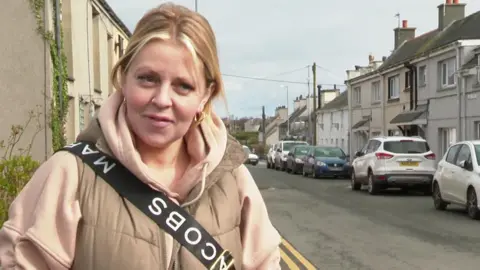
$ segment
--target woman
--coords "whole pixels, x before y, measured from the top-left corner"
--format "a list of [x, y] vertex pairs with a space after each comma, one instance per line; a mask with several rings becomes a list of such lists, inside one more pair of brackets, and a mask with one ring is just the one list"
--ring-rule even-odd
[[[97, 149], [117, 159], [141, 181], [166, 195], [189, 212], [218, 242], [222, 248], [229, 250], [235, 259], [235, 269], [279, 269], [279, 250], [280, 236], [271, 224], [261, 195], [247, 168], [242, 165], [245, 158], [241, 145], [229, 136], [223, 123], [212, 110], [212, 100], [224, 94], [214, 33], [204, 17], [183, 7], [171, 4], [164, 4], [147, 13], [138, 23], [125, 53], [113, 69], [112, 79], [117, 91], [109, 97], [100, 110], [96, 119], [79, 135], [78, 140], [92, 142]], [[125, 200], [76, 156], [66, 151], [56, 153], [38, 169], [31, 180], [10, 206], [9, 219], [0, 231], [0, 264], [3, 269], [126, 269], [201, 269], [205, 268], [189, 251], [182, 247], [130, 202]]]

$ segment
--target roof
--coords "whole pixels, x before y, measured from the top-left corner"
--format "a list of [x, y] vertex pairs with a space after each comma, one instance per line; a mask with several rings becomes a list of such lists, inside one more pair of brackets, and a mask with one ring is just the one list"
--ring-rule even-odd
[[478, 61], [478, 57], [476, 54], [471, 60], [462, 66], [462, 69], [470, 69], [476, 67], [478, 65], [480, 65], [480, 62]]
[[368, 123], [371, 119], [370, 117], [364, 117], [363, 119], [359, 121], [354, 125], [353, 124], [352, 129], [356, 129], [361, 127]]
[[97, 0], [102, 7], [106, 10], [109, 15], [114, 21], [122, 30], [127, 36], [129, 39], [132, 35], [132, 34], [130, 30], [128, 28], [116, 14], [107, 2], [106, 0]]
[[316, 111], [319, 111], [329, 110], [336, 109], [340, 109], [345, 107], [348, 106], [348, 90], [344, 91], [338, 96], [337, 97], [326, 104], [321, 108]]
[[[467, 39], [480, 39], [480, 31], [477, 29], [480, 24], [480, 10], [460, 20], [455, 21], [449, 26], [442, 31], [436, 29], [426, 33], [404, 43], [391, 54], [377, 70], [350, 79], [350, 81], [359, 79], [374, 75], [374, 74], [404, 63], [412, 59], [417, 58], [441, 48], [458, 40]], [[480, 47], [476, 49], [480, 51]]]
[[424, 105], [419, 105], [416, 110], [410, 111], [405, 111], [400, 113], [393, 118], [390, 122], [390, 124], [407, 123], [412, 122], [417, 119], [419, 119], [422, 115], [426, 117], [425, 113], [428, 109], [428, 105], [426, 104], [422, 104]]
[[424, 34], [404, 43], [388, 57], [386, 61], [382, 65], [378, 70], [384, 70], [389, 68], [406, 62], [411, 59], [419, 57], [459, 40], [480, 39], [480, 31], [478, 31], [478, 25], [480, 25], [480, 10], [460, 20], [455, 21], [441, 32], [437, 29]]
[[384, 70], [394, 66], [401, 63], [405, 62], [415, 56], [417, 52], [423, 48], [438, 32], [438, 29], [433, 31], [429, 32], [415, 38], [404, 43], [388, 57], [384, 63], [380, 66], [378, 70]]

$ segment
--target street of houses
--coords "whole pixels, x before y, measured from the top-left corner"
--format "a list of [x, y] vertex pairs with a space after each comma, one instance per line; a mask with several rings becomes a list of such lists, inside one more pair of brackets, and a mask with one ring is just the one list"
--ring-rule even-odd
[[[343, 148], [346, 153], [353, 153], [363, 147], [369, 137], [385, 135], [397, 135], [420, 136], [426, 138], [438, 159], [442, 157], [450, 143], [462, 140], [480, 139], [480, 11], [466, 16], [465, 11], [466, 4], [461, 3], [457, 0], [447, 0], [438, 6], [438, 27], [426, 33], [416, 33], [416, 28], [408, 24], [408, 20], [403, 20], [401, 26], [395, 29], [393, 37], [394, 51], [388, 56], [376, 61], [374, 56], [369, 55], [367, 65], [355, 65], [354, 69], [346, 71], [346, 92], [333, 91], [333, 97], [325, 98], [332, 90], [319, 91], [318, 107], [313, 112], [316, 116], [316, 129], [308, 129], [308, 124], [301, 124], [303, 138], [311, 143], [335, 145]], [[276, 117], [266, 128], [266, 144], [270, 145], [287, 137], [286, 129], [281, 127], [288, 120], [282, 108], [277, 108]], [[295, 127], [302, 123], [308, 123], [297, 116], [298, 107], [290, 116], [290, 138]], [[307, 136], [312, 130], [316, 130], [316, 136]], [[312, 137], [317, 137], [315, 142]]]

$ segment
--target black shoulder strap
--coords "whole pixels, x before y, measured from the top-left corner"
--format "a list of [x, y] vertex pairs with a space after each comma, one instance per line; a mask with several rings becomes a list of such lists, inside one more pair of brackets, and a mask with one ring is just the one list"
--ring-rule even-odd
[[95, 148], [94, 144], [87, 142], [77, 142], [64, 147], [64, 148], [58, 151], [67, 151], [81, 158], [84, 163], [88, 165], [103, 179], [118, 192], [120, 196], [124, 197], [155, 222], [162, 229], [169, 234], [194, 255], [207, 269], [216, 270], [221, 270], [234, 269], [234, 259], [230, 252], [223, 249], [218, 243], [188, 212], [170, 200], [167, 196], [160, 192], [154, 190], [140, 180], [120, 163], [115, 159], [103, 153]]

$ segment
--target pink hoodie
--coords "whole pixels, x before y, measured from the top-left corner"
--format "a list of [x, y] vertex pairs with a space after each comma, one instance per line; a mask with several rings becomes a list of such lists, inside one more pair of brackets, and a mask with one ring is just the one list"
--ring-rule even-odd
[[[78, 173], [75, 156], [63, 151], [55, 154], [40, 167], [9, 208], [9, 219], [0, 231], [0, 269], [44, 269], [61, 270], [70, 269], [74, 259], [77, 225], [82, 216], [77, 195]], [[100, 109], [98, 117], [105, 138], [112, 153], [119, 160], [140, 179], [155, 189], [163, 191], [176, 202], [181, 201], [191, 189], [201, 181], [203, 185], [206, 177], [220, 162], [226, 149], [227, 133], [223, 122], [214, 114], [209, 118], [205, 119], [199, 127], [193, 130], [185, 137], [189, 153], [192, 158], [192, 163], [179, 184], [161, 183], [155, 180], [135, 149], [131, 135], [126, 123], [121, 92], [117, 90]], [[265, 204], [259, 190], [247, 168], [242, 164], [235, 172], [242, 204], [242, 221], [241, 225], [243, 248], [242, 269], [280, 269], [279, 234], [270, 222]], [[170, 237], [166, 246], [173, 247], [173, 241]], [[191, 204], [196, 200], [184, 204]]]

